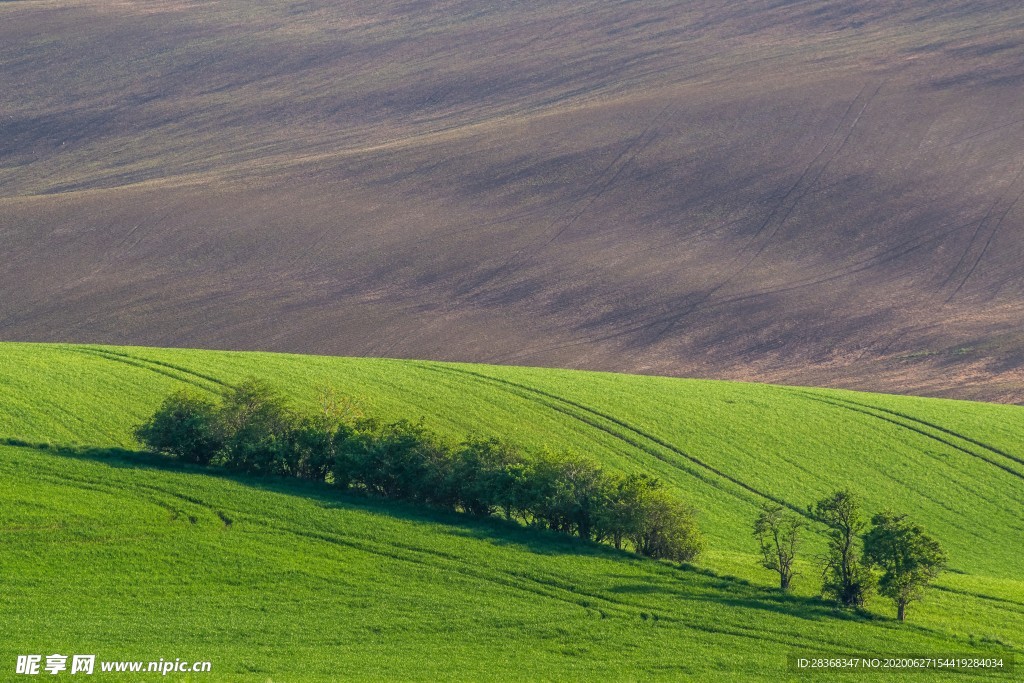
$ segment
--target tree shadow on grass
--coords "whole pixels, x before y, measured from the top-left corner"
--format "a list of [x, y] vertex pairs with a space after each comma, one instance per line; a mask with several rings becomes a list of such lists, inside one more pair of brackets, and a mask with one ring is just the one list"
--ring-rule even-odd
[[[512, 546], [534, 554], [590, 556], [642, 564], [650, 570], [648, 577], [657, 581], [638, 582], [638, 575], [621, 574], [608, 576], [622, 581], [606, 589], [609, 594], [686, 602], [715, 603], [724, 607], [766, 611], [789, 617], [815, 621], [833, 620], [856, 621], [894, 627], [894, 619], [866, 612], [845, 611], [818, 597], [797, 596], [757, 585], [735, 576], [719, 574], [707, 568], [689, 564], [675, 564], [643, 557], [630, 552], [550, 531], [526, 527], [516, 522], [494, 517], [484, 518], [396, 501], [387, 501], [351, 492], [342, 492], [324, 483], [281, 477], [261, 477], [184, 463], [163, 455], [117, 447], [99, 447], [37, 443], [14, 438], [0, 438], [0, 445], [43, 451], [57, 456], [101, 463], [109, 467], [144, 471], [148, 470], [185, 474], [200, 474], [252, 488], [313, 501], [325, 508], [356, 510], [408, 521], [434, 523], [445, 527], [448, 533], [497, 545]], [[906, 625], [902, 628], [945, 637], [949, 635], [918, 626]]]
[[622, 557], [634, 560], [644, 559], [630, 553], [556, 532], [526, 527], [516, 522], [496, 517], [480, 517], [407, 502], [381, 499], [355, 491], [341, 491], [329, 484], [290, 477], [270, 476], [265, 477], [233, 472], [220, 468], [183, 463], [168, 456], [145, 451], [114, 447], [100, 447], [33, 442], [15, 438], [0, 438], [0, 445], [43, 451], [58, 456], [101, 463], [109, 467], [121, 469], [151, 470], [185, 474], [199, 474], [252, 488], [306, 499], [326, 508], [358, 510], [408, 521], [441, 524], [453, 535], [482, 540], [497, 545], [516, 546], [535, 554]]

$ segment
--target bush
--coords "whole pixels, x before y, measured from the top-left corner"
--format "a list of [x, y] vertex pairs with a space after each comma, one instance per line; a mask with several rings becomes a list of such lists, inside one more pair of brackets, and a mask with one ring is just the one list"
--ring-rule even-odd
[[442, 496], [450, 467], [450, 450], [431, 432], [422, 425], [402, 420], [384, 425], [374, 422], [363, 423], [342, 445], [343, 455], [335, 466], [341, 477], [350, 483], [358, 483], [369, 493], [383, 497], [421, 502], [433, 502]]
[[217, 407], [209, 400], [184, 391], [179, 391], [167, 397], [150, 419], [136, 429], [135, 436], [139, 442], [154, 451], [170, 455], [189, 463], [208, 464], [223, 445]]
[[655, 488], [642, 497], [637, 528], [630, 537], [638, 553], [654, 558], [660, 558], [683, 562], [689, 562], [696, 558], [703, 549], [704, 543], [697, 523], [695, 510], [681, 501], [673, 497], [661, 488]]
[[339, 443], [343, 443], [352, 432], [352, 428], [343, 424], [331, 425], [318, 418], [304, 417], [292, 428], [289, 442], [292, 452], [287, 459], [293, 468], [292, 475], [302, 479], [317, 481], [327, 481], [336, 461]]
[[295, 475], [298, 470], [298, 454], [293, 445], [298, 418], [281, 394], [264, 382], [250, 378], [231, 390], [227, 395], [218, 413], [220, 427], [225, 436], [220, 462], [230, 469], [263, 475]]
[[643, 521], [643, 506], [642, 502], [647, 495], [660, 487], [660, 482], [646, 475], [631, 474], [626, 476], [611, 476], [606, 479], [603, 497], [603, 503], [597, 514], [595, 536], [600, 540], [610, 539], [616, 549], [622, 549], [624, 539], [635, 538], [640, 531]]
[[529, 467], [521, 451], [513, 445], [494, 438], [471, 438], [458, 445], [453, 454], [452, 463], [445, 489], [450, 499], [451, 507], [476, 515], [490, 515], [500, 508], [508, 520], [514, 515], [522, 513], [527, 505], [525, 490]]

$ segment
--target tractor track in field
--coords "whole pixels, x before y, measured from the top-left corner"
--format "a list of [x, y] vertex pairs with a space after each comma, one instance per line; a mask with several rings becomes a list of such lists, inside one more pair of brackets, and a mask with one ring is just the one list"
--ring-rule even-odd
[[[782, 499], [772, 496], [705, 462], [661, 438], [647, 432], [620, 419], [566, 398], [533, 387], [467, 370], [450, 367], [424, 364], [415, 364], [419, 367], [444, 374], [468, 376], [485, 381], [527, 400], [538, 403], [599, 430], [626, 444], [642, 451], [671, 466], [695, 477], [746, 502], [751, 502], [731, 488], [722, 485], [724, 480], [762, 500], [781, 505], [803, 516], [809, 516], [806, 511]], [[663, 451], [668, 451], [696, 467], [682, 467], [679, 462], [667, 457]], [[644, 442], [655, 444], [656, 448]]]
[[[968, 259], [972, 250], [979, 237], [997, 212], [997, 208], [1012, 195], [1015, 188], [1024, 177], [1024, 164], [1003, 191], [997, 197], [978, 224], [958, 262], [950, 272], [940, 287], [944, 288], [950, 284], [956, 274]], [[1011, 201], [1009, 201], [988, 233], [988, 237], [971, 266], [950, 295], [946, 298], [945, 303], [950, 303], [963, 288], [974, 273], [984, 258], [1005, 220], [1024, 196], [1024, 187]]]
[[[669, 316], [655, 336], [660, 338], [667, 334], [685, 318], [712, 300], [717, 293], [731, 284], [757, 261], [792, 215], [796, 208], [817, 184], [827, 169], [839, 156], [846, 147], [863, 115], [885, 85], [883, 80], [867, 98], [863, 99], [869, 88], [868, 84], [864, 85], [847, 107], [832, 133], [818, 152], [806, 165], [794, 184], [788, 189], [774, 206], [752, 236], [725, 268], [732, 271], [730, 275], [701, 295], [683, 311]], [[846, 123], [859, 100], [864, 102], [850, 123]], [[734, 265], [743, 259], [744, 254], [756, 246], [756, 251], [739, 265]]]
[[[655, 622], [662, 622], [719, 635], [765, 640], [792, 647], [806, 645], [795, 639], [772, 637], [755, 628], [723, 628], [660, 613], [652, 608], [637, 605], [593, 592], [583, 591], [559, 578], [536, 578], [523, 573], [479, 566], [446, 553], [401, 544], [381, 543], [370, 539], [345, 537], [322, 530], [309, 530], [271, 523], [264, 519], [259, 522], [265, 527], [396, 561], [452, 572], [468, 578], [481, 581], [508, 589], [563, 603], [569, 606], [587, 610], [602, 618], [610, 616], [639, 619], [646, 615]], [[813, 641], [819, 645], [825, 641]]]
[[[579, 197], [541, 230], [541, 236], [533, 246], [524, 246], [508, 257], [503, 264], [492, 270], [482, 282], [476, 284], [468, 294], [467, 299], [471, 301], [486, 295], [485, 285], [497, 281], [523, 268], [533, 257], [547, 248], [572, 228], [615, 183], [636, 158], [658, 138], [661, 124], [678, 105], [671, 99], [649, 122], [640, 133], [627, 142], [611, 162], [589, 184]], [[550, 235], [545, 239], [544, 234]]]
[[[169, 377], [178, 381], [190, 384], [206, 391], [219, 392], [230, 386], [225, 382], [215, 377], [197, 372], [181, 366], [165, 362], [148, 359], [99, 347], [75, 347], [73, 351], [84, 354], [91, 355], [108, 360], [122, 363]], [[201, 382], [212, 383], [219, 389], [212, 389]], [[184, 377], [174, 373], [181, 373]]]
[[887, 264], [959, 230], [964, 226], [958, 226], [934, 235], [911, 239], [828, 275], [786, 284], [780, 287], [724, 298], [707, 305], [708, 296], [690, 304], [684, 312], [674, 311], [635, 323], [625, 325], [602, 334], [566, 342], [538, 347], [530, 347], [498, 357], [496, 361], [507, 363], [538, 353], [544, 353], [609, 341], [636, 334], [660, 325], [664, 328], [657, 335], [663, 337], [683, 319], [698, 310], [708, 311], [733, 304], [779, 294], [789, 293], [843, 279]]
[[838, 401], [881, 412], [917, 423], [923, 426], [931, 428], [979, 447], [992, 453], [1022, 465], [1024, 465], [1024, 458], [1013, 455], [1004, 450], [942, 426], [895, 410], [875, 406], [844, 398], [834, 397]]
[[[198, 524], [199, 518], [187, 511], [161, 499], [161, 495], [184, 502], [207, 511], [226, 528], [231, 526], [233, 520], [222, 511], [197, 498], [138, 481], [132, 481], [130, 485], [139, 498], [166, 511], [171, 521], [187, 521], [193, 525]], [[36, 477], [58, 485], [67, 485], [72, 487], [111, 495], [116, 497], [125, 495], [125, 487], [92, 479], [75, 476], [64, 473], [44, 473]], [[63, 455], [60, 449], [47, 451], [65, 457], [77, 457], [73, 454]]]
[[[720, 299], [702, 307], [703, 312], [734, 304], [779, 294], [789, 293], [839, 280], [886, 265], [960, 230], [965, 226], [957, 226], [938, 233], [910, 239], [863, 260], [851, 264], [828, 275], [810, 278], [786, 284], [780, 287]], [[600, 335], [565, 343], [538, 348], [529, 348], [502, 358], [509, 361], [534, 353], [541, 353], [611, 340], [642, 332], [659, 325], [670, 324], [659, 333], [662, 337], [687, 315], [692, 313], [703, 304], [699, 300], [681, 314], [677, 311], [665, 314]]]
[[[931, 423], [893, 411], [839, 398], [821, 396], [805, 391], [794, 390], [789, 393], [814, 401], [875, 418], [914, 432], [931, 440], [936, 441], [964, 454], [998, 468], [1014, 477], [1024, 480], [1024, 474], [1010, 466], [986, 456], [968, 447], [956, 443], [953, 439], [958, 439], [988, 451], [992, 454], [1019, 463], [1023, 462], [1018, 458], [981, 442]], [[937, 435], [928, 431], [929, 429], [937, 431], [949, 438]]]
[[[789, 646], [804, 646], [808, 643], [791, 639], [773, 638], [754, 628], [713, 628], [703, 623], [664, 614], [651, 607], [635, 604], [598, 593], [583, 590], [557, 575], [537, 577], [519, 572], [477, 565], [446, 552], [400, 543], [381, 542], [369, 536], [346, 535], [322, 529], [307, 529], [281, 523], [264, 515], [254, 516], [243, 515], [250, 531], [261, 528], [347, 548], [381, 558], [449, 572], [509, 590], [551, 600], [589, 611], [599, 618], [617, 617], [635, 619], [646, 618], [719, 635], [766, 640]], [[219, 520], [225, 528], [230, 528], [234, 521], [221, 509], [194, 496], [178, 493], [167, 488], [132, 480], [129, 490], [142, 499], [166, 511], [171, 522], [188, 521], [192, 526], [200, 521], [196, 516], [159, 498], [168, 497], [202, 509]], [[40, 478], [54, 483], [116, 496], [124, 496], [125, 488], [116, 484], [46, 471]]]

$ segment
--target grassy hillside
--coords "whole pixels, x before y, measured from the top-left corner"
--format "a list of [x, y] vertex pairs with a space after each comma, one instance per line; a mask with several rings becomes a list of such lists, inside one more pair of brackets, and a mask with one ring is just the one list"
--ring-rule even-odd
[[21, 0], [0, 5], [0, 327], [5, 340], [84, 341], [510, 363], [769, 381], [1024, 402], [1022, 93], [1024, 9], [1017, 0], [791, 0], [467, 2], [266, 1], [228, 0], [212, 3]]
[[[214, 662], [213, 680], [331, 680], [342, 674], [360, 679], [507, 678], [513, 669], [530, 678], [663, 679], [786, 678], [785, 655], [796, 652], [902, 654], [1024, 651], [1024, 575], [1018, 558], [1024, 533], [1019, 511], [1024, 500], [1024, 408], [759, 385], [520, 368], [398, 361], [109, 347], [3, 344], [0, 353], [0, 510], [5, 543], [0, 559], [0, 613], [7, 615], [1, 657], [13, 666], [14, 654], [94, 651], [103, 659], [205, 658]], [[173, 388], [187, 384], [211, 392], [254, 373], [270, 379], [300, 401], [327, 383], [355, 397], [371, 415], [418, 417], [452, 437], [476, 432], [585, 451], [616, 469], [655, 473], [698, 507], [710, 548], [696, 569], [684, 569], [517, 527], [337, 495], [325, 486], [239, 477], [184, 466], [137, 452], [128, 432]], [[951, 569], [899, 626], [888, 603], [876, 600], [870, 618], [839, 614], [816, 599], [815, 568], [805, 563], [792, 597], [774, 594], [772, 574], [757, 568], [749, 525], [766, 495], [801, 508], [842, 483], [863, 496], [869, 511], [892, 505], [925, 525], [948, 548]]]

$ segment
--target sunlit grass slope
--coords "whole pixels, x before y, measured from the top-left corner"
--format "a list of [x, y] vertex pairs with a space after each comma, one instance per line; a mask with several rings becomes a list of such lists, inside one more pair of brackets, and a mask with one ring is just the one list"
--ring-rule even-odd
[[[798, 652], [900, 654], [1024, 651], [1024, 522], [1024, 408], [810, 389], [535, 369], [383, 360], [133, 348], [5, 344], [0, 345], [0, 440], [0, 578], [4, 637], [0, 641], [0, 666], [12, 671], [15, 654], [96, 652], [101, 659], [209, 659], [215, 672], [202, 680], [501, 679], [787, 678], [786, 655]], [[139, 453], [130, 432], [171, 390], [186, 385], [211, 393], [251, 374], [271, 380], [299, 401], [312, 399], [318, 386], [329, 385], [356, 398], [369, 415], [418, 418], [455, 438], [474, 432], [587, 452], [612, 468], [656, 474], [698, 507], [710, 547], [695, 569], [684, 569], [509, 525], [339, 496], [327, 486], [226, 476]], [[889, 506], [911, 514], [948, 548], [951, 569], [901, 626], [891, 619], [891, 605], [876, 599], [870, 618], [839, 614], [817, 600], [816, 570], [805, 562], [793, 596], [776, 595], [771, 574], [757, 567], [749, 526], [760, 504], [770, 498], [800, 509], [841, 485], [860, 493], [870, 511]], [[815, 537], [804, 556], [821, 549]]]

